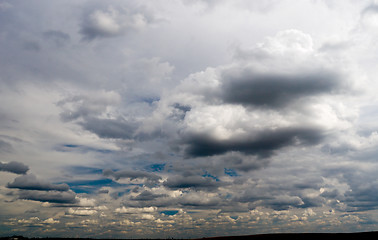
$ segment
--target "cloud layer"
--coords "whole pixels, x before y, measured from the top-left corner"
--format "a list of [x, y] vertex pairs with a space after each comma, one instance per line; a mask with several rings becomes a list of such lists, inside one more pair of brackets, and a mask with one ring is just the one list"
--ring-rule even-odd
[[160, 1], [37, 1], [5, 1], [0, 4], [0, 56], [0, 129], [0, 223], [1, 232], [4, 236], [19, 235], [34, 237], [143, 238], [198, 238], [210, 236], [281, 232], [343, 232], [375, 230], [377, 225], [377, 165], [376, 160], [378, 141], [376, 82], [377, 3], [373, 1], [243, 1], [173, 1], [168, 5]]

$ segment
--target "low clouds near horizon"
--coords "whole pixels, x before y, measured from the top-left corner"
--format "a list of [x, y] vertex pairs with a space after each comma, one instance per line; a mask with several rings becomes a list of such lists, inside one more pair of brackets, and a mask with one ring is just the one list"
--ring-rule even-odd
[[378, 166], [376, 160], [378, 141], [376, 78], [377, 3], [373, 1], [260, 1], [173, 1], [169, 4], [163, 1], [102, 1], [28, 2], [3, 0], [0, 4], [0, 57], [0, 86], [0, 213], [0, 231], [3, 236], [20, 235], [32, 237], [161, 238], [193, 238], [278, 232], [343, 232], [376, 230], [378, 222], [377, 174]]

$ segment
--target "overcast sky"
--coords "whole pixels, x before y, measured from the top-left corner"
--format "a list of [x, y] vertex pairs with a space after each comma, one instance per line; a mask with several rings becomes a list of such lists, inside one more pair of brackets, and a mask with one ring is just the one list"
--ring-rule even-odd
[[250, 1], [245, 0], [99, 1], [72, 0], [62, 1], [39, 0], [35, 1], [0, 0], [0, 236], [22, 235], [36, 237], [157, 238], [179, 238], [283, 232], [348, 232], [377, 230], [378, 224], [378, 54], [378, 2], [365, 0], [272, 0]]

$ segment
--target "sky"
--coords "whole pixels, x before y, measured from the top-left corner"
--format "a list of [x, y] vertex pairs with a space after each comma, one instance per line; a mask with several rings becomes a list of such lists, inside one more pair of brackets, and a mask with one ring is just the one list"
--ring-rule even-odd
[[378, 97], [376, 91], [378, 87], [378, 2], [367, 0], [270, 0], [250, 1], [242, 0], [102, 1], [96, 0], [36, 1], [0, 0], [0, 236], [122, 238], [198, 238], [202, 237], [287, 232], [357, 232], [378, 230]]

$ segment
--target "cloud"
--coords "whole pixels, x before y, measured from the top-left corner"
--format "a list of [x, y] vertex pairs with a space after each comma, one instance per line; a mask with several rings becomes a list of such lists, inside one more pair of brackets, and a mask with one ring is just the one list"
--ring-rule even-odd
[[[40, 227], [28, 228], [29, 234], [55, 237], [80, 235], [87, 238], [169, 238], [171, 233], [182, 238], [200, 238], [215, 232], [224, 235], [245, 234], [249, 232], [286, 231], [358, 230], [371, 228], [377, 206], [376, 191], [376, 140], [372, 133], [377, 129], [375, 88], [376, 48], [376, 13], [374, 9], [359, 11], [366, 6], [367, 1], [334, 1], [332, 10], [325, 1], [306, 1], [297, 2], [271, 0], [254, 3], [245, 0], [209, 2], [214, 7], [207, 9], [199, 2], [186, 5], [179, 1], [163, 4], [158, 1], [70, 1], [12, 2], [13, 8], [0, 8], [0, 55], [8, 57], [1, 59], [0, 98], [0, 132], [23, 140], [1, 137], [0, 148], [4, 161], [26, 159], [40, 175], [8, 179], [11, 175], [5, 173], [0, 200], [2, 229], [7, 233], [21, 232], [26, 226], [16, 222], [20, 212], [25, 212], [25, 219], [38, 215]], [[27, 170], [1, 163], [0, 170], [26, 175]], [[348, 32], [360, 16], [362, 31]], [[343, 214], [357, 216], [361, 218], [347, 225]], [[324, 173], [324, 169], [341, 169], [333, 174]], [[355, 93], [355, 84], [368, 91]], [[160, 214], [174, 209], [178, 211], [175, 215]], [[293, 30], [275, 31], [288, 27], [302, 30]], [[63, 225], [71, 231], [61, 231]], [[59, 179], [55, 183], [46, 179]], [[27, 208], [40, 211], [27, 212]], [[157, 24], [155, 16], [162, 20]]]
[[131, 200], [138, 201], [151, 201], [157, 199], [155, 198], [166, 197], [169, 195], [163, 194], [155, 194], [152, 192], [146, 190], [134, 197], [130, 197]]
[[78, 209], [69, 208], [67, 212], [70, 215], [86, 216], [90, 216], [96, 214], [97, 212], [97, 210], [84, 208], [76, 208]]
[[7, 186], [9, 188], [14, 188], [28, 190], [51, 191], [60, 191], [64, 192], [69, 190], [69, 186], [66, 184], [53, 184], [40, 180], [37, 179], [35, 175], [31, 174], [28, 175], [25, 175], [15, 178], [13, 182], [12, 183], [8, 183]]
[[52, 218], [49, 218], [45, 220], [41, 223], [50, 224], [57, 224], [61, 222], [58, 220], [56, 220]]
[[[220, 164], [222, 164], [224, 172], [228, 171], [229, 174], [233, 175], [237, 174], [235, 170], [237, 170], [243, 172], [247, 172], [253, 170], [257, 170], [267, 166], [270, 162], [270, 158], [263, 158], [256, 156], [251, 155], [247, 155], [236, 152], [230, 152], [225, 154], [224, 154], [217, 159], [215, 161]], [[224, 169], [224, 167], [227, 167], [228, 169]]]
[[139, 179], [145, 179], [148, 181], [154, 182], [158, 182], [161, 178], [161, 177], [153, 173], [140, 171], [126, 170], [114, 171], [109, 169], [105, 169], [103, 172], [103, 175], [106, 176], [111, 176], [118, 180], [122, 178], [129, 178], [130, 180]]
[[13, 149], [12, 145], [9, 143], [0, 139], [0, 152], [11, 152]]
[[85, 15], [81, 24], [80, 32], [83, 36], [83, 40], [92, 40], [96, 38], [101, 38], [114, 37], [122, 35], [129, 31], [137, 31], [141, 30], [147, 26], [149, 21], [143, 13], [137, 12], [129, 12], [124, 9], [120, 8], [116, 8], [110, 5], [107, 9], [98, 9]]
[[232, 76], [226, 76], [226, 78], [233, 78], [226, 80], [222, 90], [223, 91], [222, 98], [226, 103], [249, 105], [258, 107], [277, 108], [279, 109], [288, 105], [293, 102], [303, 101], [303, 99], [322, 94], [334, 94], [341, 91], [342, 83], [340, 78], [337, 74], [323, 69], [319, 69], [312, 72], [295, 74], [290, 73], [276, 74], [272, 74], [268, 73], [264, 74], [255, 73], [246, 71], [235, 78]]
[[153, 213], [157, 211], [157, 209], [156, 207], [152, 207], [136, 208], [127, 208], [124, 206], [120, 207], [122, 208], [117, 208], [115, 209], [115, 213], [123, 213], [132, 214], [149, 213]]
[[264, 205], [273, 209], [281, 211], [282, 210], [286, 210], [292, 207], [301, 207], [304, 203], [300, 197], [296, 196], [290, 196], [285, 195], [281, 196], [277, 196], [273, 199], [269, 199], [264, 201]]
[[194, 193], [190, 193], [185, 195], [181, 198], [178, 201], [180, 205], [189, 207], [208, 208], [217, 208], [221, 203], [221, 199], [218, 197], [210, 197], [202, 194]]
[[94, 133], [100, 137], [103, 138], [128, 139], [132, 139], [134, 132], [136, 128], [135, 124], [119, 119], [106, 119], [90, 118], [80, 124], [84, 129]]
[[117, 92], [113, 91], [96, 91], [88, 93], [82, 94], [78, 94], [73, 96], [64, 98], [57, 103], [57, 106], [61, 107], [63, 111], [60, 115], [63, 121], [73, 121], [79, 119], [94, 118], [106, 113], [108, 109], [115, 105], [119, 104], [121, 100], [121, 96]]
[[210, 177], [194, 176], [170, 176], [163, 184], [164, 186], [171, 189], [189, 189], [196, 190], [213, 191], [217, 190], [220, 186], [225, 185], [225, 183], [220, 182]]
[[[170, 143], [172, 147], [182, 151], [187, 158], [210, 157], [232, 154], [239, 154], [239, 165], [234, 169], [259, 169], [270, 161], [255, 161], [249, 156], [256, 156], [261, 159], [271, 157], [280, 150], [298, 147], [313, 146], [326, 142], [331, 129], [335, 130], [350, 126], [349, 119], [343, 119], [339, 113], [340, 109], [336, 98], [352, 93], [354, 77], [337, 60], [333, 61], [313, 49], [312, 37], [297, 30], [286, 30], [266, 39], [251, 50], [246, 50], [230, 64], [207, 69], [189, 76], [167, 94], [163, 95], [155, 112], [148, 123], [155, 121], [156, 131], [166, 126], [172, 128], [165, 131], [171, 139]], [[219, 157], [218, 161], [226, 162]]]
[[29, 167], [24, 164], [20, 162], [12, 161], [13, 162], [5, 163], [0, 162], [0, 171], [5, 171], [18, 174], [26, 174], [26, 173], [29, 169]]
[[39, 191], [33, 190], [31, 191], [25, 190], [19, 192], [19, 199], [31, 200], [35, 201], [62, 204], [73, 204], [77, 203], [76, 196], [73, 192], [69, 192], [49, 191]]
[[266, 129], [254, 137], [248, 137], [236, 139], [222, 140], [213, 139], [207, 136], [200, 135], [188, 137], [185, 142], [188, 146], [185, 151], [188, 156], [194, 157], [218, 155], [233, 151], [238, 151], [247, 154], [257, 155], [261, 157], [268, 157], [272, 155], [274, 151], [289, 146], [310, 145], [319, 143], [322, 138], [323, 138], [322, 133], [318, 128], [303, 128], [299, 127], [297, 128], [286, 128], [270, 130], [271, 129]]
[[44, 32], [43, 33], [43, 37], [44, 37], [49, 40], [53, 42], [57, 46], [62, 46], [67, 43], [71, 39], [70, 35], [64, 32], [57, 30], [49, 30]]

